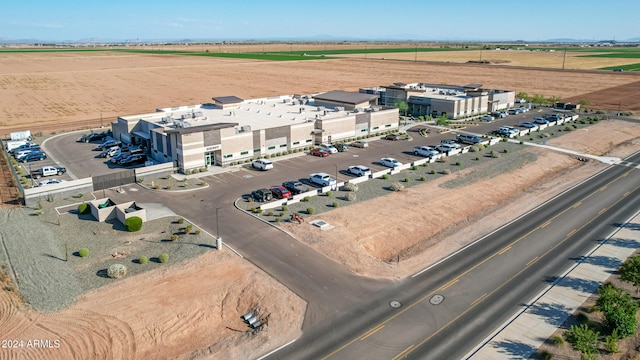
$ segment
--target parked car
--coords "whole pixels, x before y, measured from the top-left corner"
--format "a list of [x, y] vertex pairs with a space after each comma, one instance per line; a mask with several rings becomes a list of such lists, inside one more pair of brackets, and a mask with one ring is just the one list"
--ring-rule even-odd
[[134, 154], [120, 161], [119, 164], [123, 166], [128, 166], [145, 163], [147, 161], [147, 157], [146, 154]]
[[34, 151], [38, 151], [39, 150], [26, 149], [18, 151], [14, 155], [15, 159], [19, 161], [22, 158], [28, 154]]
[[19, 162], [29, 162], [38, 161], [46, 159], [47, 155], [43, 152], [39, 151], [33, 151], [20, 158]]
[[120, 141], [116, 140], [108, 140], [98, 145], [95, 149], [95, 150], [99, 151], [116, 146], [120, 146], [122, 144]]
[[31, 179], [37, 179], [41, 177], [48, 176], [61, 175], [65, 173], [66, 173], [66, 168], [62, 167], [44, 166], [44, 167], [32, 171], [30, 175]]
[[349, 173], [360, 177], [365, 176], [369, 176], [373, 173], [371, 171], [368, 167], [361, 165], [356, 165], [354, 166], [349, 166], [347, 170]]
[[381, 158], [380, 160], [380, 164], [387, 167], [393, 168], [403, 165], [399, 161], [393, 158]]
[[122, 152], [121, 151], [120, 147], [116, 146], [106, 149], [104, 149], [101, 153], [96, 156], [99, 158], [110, 158], [118, 155]]
[[435, 148], [428, 146], [422, 146], [418, 147], [414, 147], [413, 150], [414, 155], [417, 155], [426, 157], [430, 157], [434, 156], [438, 154], [438, 152]]
[[336, 179], [332, 178], [329, 174], [323, 173], [315, 173], [310, 175], [309, 180], [313, 183], [317, 184], [321, 186], [328, 186], [335, 185], [336, 183]]
[[107, 132], [103, 132], [99, 133], [91, 133], [84, 135], [77, 140], [77, 142], [83, 142], [85, 143], [104, 140], [107, 136]]
[[121, 161], [132, 155], [140, 154], [144, 154], [144, 150], [139, 148], [126, 147], [124, 148], [120, 148], [120, 152], [116, 151], [116, 154], [112, 156], [111, 160], [110, 160], [112, 164], [117, 164]]
[[506, 118], [508, 115], [508, 113], [504, 111], [494, 111], [496, 112], [492, 112], [491, 115], [492, 116], [495, 118]]
[[450, 145], [446, 144], [441, 144], [437, 146], [436, 145], [435, 149], [440, 152], [445, 154], [451, 151], [456, 149], [456, 148]]
[[40, 145], [38, 144], [28, 142], [28, 143], [23, 144], [11, 150], [10, 153], [15, 156], [18, 153], [25, 150], [32, 150], [30, 151], [36, 150], [40, 150]]
[[349, 147], [349, 145], [344, 143], [338, 143], [340, 144], [336, 144], [335, 147], [338, 151], [339, 152], [343, 152], [348, 151]]
[[260, 202], [264, 202], [269, 201], [273, 199], [273, 193], [268, 189], [257, 189], [259, 190], [255, 190], [251, 193], [251, 197], [256, 201]]
[[294, 181], [289, 181], [282, 183], [282, 186], [289, 190], [293, 195], [304, 193], [309, 191], [309, 188], [303, 185], [300, 181]]
[[338, 151], [338, 150], [334, 145], [325, 143], [323, 143], [319, 145], [320, 149], [322, 149], [326, 150], [328, 153], [333, 154], [337, 153]]
[[540, 124], [544, 125], [545, 124], [549, 124], [549, 120], [543, 118], [535, 117], [533, 120], [534, 123], [536, 124]]
[[510, 126], [502, 126], [496, 130], [496, 134], [506, 136], [510, 136], [519, 133], [519, 131], [517, 128]]
[[489, 115], [483, 115], [482, 117], [481, 115], [479, 119], [483, 121], [493, 121], [496, 119], [493, 116]]
[[390, 140], [396, 141], [399, 140], [408, 140], [409, 138], [409, 136], [405, 134], [391, 133], [393, 134], [389, 134], [384, 137], [385, 139]]
[[521, 125], [519, 126], [531, 129], [537, 129], [538, 127], [537, 125], [532, 122], [523, 122], [519, 124]]
[[274, 196], [274, 197], [279, 199], [290, 198], [292, 197], [292, 193], [289, 190], [282, 186], [274, 186], [270, 189]]
[[477, 136], [468, 134], [460, 134], [456, 136], [457, 143], [458, 142], [463, 143], [467, 143], [472, 145], [475, 144], [482, 142], [481, 138]]
[[268, 170], [273, 169], [273, 162], [269, 160], [265, 159], [259, 159], [252, 161], [252, 166], [253, 168], [265, 171]]
[[320, 148], [314, 148], [310, 150], [310, 154], [316, 156], [322, 157], [326, 157], [329, 156], [329, 152], [327, 150]]
[[441, 144], [444, 145], [448, 145], [456, 149], [461, 147], [459, 143], [454, 140], [450, 139], [443, 139], [442, 141], [441, 139]]
[[49, 185], [57, 184], [66, 182], [65, 180], [59, 179], [45, 179], [47, 180], [43, 180], [38, 183], [38, 186], [42, 186]]
[[509, 109], [508, 112], [509, 115], [515, 115], [519, 113], [518, 110], [514, 109]]
[[369, 145], [367, 141], [361, 140], [359, 140], [352, 143], [351, 142], [351, 146], [361, 148], [367, 148]]

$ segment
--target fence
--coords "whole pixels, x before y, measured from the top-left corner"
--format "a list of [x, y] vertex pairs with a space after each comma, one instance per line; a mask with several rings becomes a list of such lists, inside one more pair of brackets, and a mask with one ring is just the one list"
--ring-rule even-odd
[[115, 173], [105, 174], [106, 175], [93, 176], [92, 179], [94, 191], [130, 184], [136, 182], [136, 172], [132, 169], [127, 170], [123, 170]]

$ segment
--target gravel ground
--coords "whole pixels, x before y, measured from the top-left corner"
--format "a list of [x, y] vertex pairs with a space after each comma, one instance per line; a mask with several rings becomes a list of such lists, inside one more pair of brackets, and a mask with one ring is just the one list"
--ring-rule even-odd
[[[130, 234], [118, 220], [100, 224], [90, 215], [78, 215], [76, 210], [58, 215], [53, 206], [65, 205], [63, 201], [42, 202], [42, 215], [36, 215], [37, 209], [26, 208], [12, 209], [0, 209], [0, 236], [6, 250], [22, 294], [33, 308], [43, 311], [56, 311], [73, 304], [77, 297], [85, 292], [117, 281], [106, 276], [106, 269], [112, 264], [118, 263], [126, 266], [130, 276], [163, 266], [168, 266], [200, 255], [214, 248], [216, 239], [203, 232], [199, 234], [184, 234], [184, 224], [179, 224], [177, 215], [145, 222], [141, 231]], [[162, 265], [157, 258], [162, 252], [170, 255], [170, 262]], [[91, 252], [87, 258], [80, 258], [76, 252], [85, 246]], [[139, 264], [137, 259], [143, 255], [149, 258], [148, 264]], [[128, 254], [125, 258], [116, 259], [111, 255], [117, 252]], [[180, 235], [177, 241], [169, 241], [173, 233]]]

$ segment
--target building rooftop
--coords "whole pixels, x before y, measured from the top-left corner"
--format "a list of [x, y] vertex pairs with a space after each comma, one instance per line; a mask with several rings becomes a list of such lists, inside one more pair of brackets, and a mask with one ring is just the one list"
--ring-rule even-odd
[[349, 103], [347, 104], [355, 105], [372, 100], [378, 97], [378, 95], [367, 94], [354, 92], [350, 92], [338, 90], [335, 90], [320, 94], [314, 96], [314, 99], [336, 102]]
[[[231, 123], [240, 130], [256, 130], [288, 125], [313, 122], [317, 119], [333, 119], [343, 117], [354, 113], [354, 111], [346, 111], [339, 107], [318, 106], [314, 104], [313, 95], [296, 96], [292, 95], [284, 95], [267, 98], [242, 100], [232, 108], [222, 108], [211, 103], [158, 109], [155, 113], [122, 116], [118, 118], [133, 122], [142, 120], [153, 123], [170, 131], [174, 129], [183, 129], [193, 127], [207, 126], [212, 128], [219, 127], [229, 127]], [[377, 95], [363, 94], [366, 99]], [[236, 97], [222, 97], [223, 99]], [[219, 101], [221, 98], [213, 98]]]

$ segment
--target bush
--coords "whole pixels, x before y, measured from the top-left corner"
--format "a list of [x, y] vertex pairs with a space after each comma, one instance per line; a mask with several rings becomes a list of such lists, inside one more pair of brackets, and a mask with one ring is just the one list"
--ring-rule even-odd
[[247, 197], [247, 202], [254, 202], [254, 198], [253, 197], [249, 197], [248, 199]]
[[182, 218], [179, 218], [177, 222], [179, 223], [177, 224], [183, 224], [185, 220], [185, 219], [181, 217]]
[[176, 234], [172, 234], [170, 237], [170, 240], [173, 241], [177, 241], [179, 238], [180, 237]]
[[78, 252], [79, 256], [83, 258], [89, 256], [89, 249], [87, 248], [80, 248]]
[[441, 172], [446, 175], [450, 175], [451, 174], [451, 170], [449, 169], [445, 169]]
[[341, 190], [343, 191], [354, 192], [358, 191], [358, 186], [359, 185], [350, 183], [346, 183], [342, 186]]
[[428, 179], [424, 176], [421, 176], [420, 179], [420, 181], [425, 181]]
[[113, 264], [108, 268], [107, 273], [108, 277], [118, 279], [123, 277], [127, 275], [127, 267], [121, 264]]
[[279, 212], [279, 215], [277, 216], [282, 217], [285, 215], [285, 212]]
[[144, 264], [148, 263], [148, 257], [144, 256], [140, 256], [142, 257], [139, 257], [138, 261], [140, 264]]
[[500, 156], [500, 154], [496, 151], [491, 151], [490, 156], [493, 158], [499, 158]]
[[260, 208], [257, 208], [256, 211], [256, 213], [260, 214], [261, 213], [264, 211]]
[[311, 201], [311, 197], [307, 196], [305, 196], [302, 200], [302, 201], [307, 202]]
[[337, 208], [339, 207], [339, 203], [337, 202], [333, 202], [332, 205], [333, 208]]
[[436, 174], [437, 173], [435, 169], [433, 169], [429, 172], [432, 174]]
[[162, 253], [158, 258], [161, 264], [162, 263], [167, 263], [169, 260], [169, 255], [166, 253]]
[[270, 211], [266, 214], [269, 216], [273, 216], [274, 214], [274, 212], [272, 211]]
[[409, 178], [405, 178], [404, 181], [405, 183], [409, 183], [410, 181], [410, 179]]
[[192, 229], [193, 229], [193, 225], [191, 224], [187, 224], [189, 225], [186, 225], [185, 229], [185, 233], [187, 234], [191, 233]]
[[88, 204], [84, 203], [78, 205], [78, 213], [82, 215], [84, 215], [90, 213], [90, 208]]
[[390, 176], [389, 174], [383, 174], [382, 179], [387, 180], [391, 177]]
[[442, 157], [438, 160], [442, 163], [448, 163], [449, 161], [449, 157], [445, 156]]
[[201, 234], [201, 230], [200, 229], [196, 229], [194, 232], [195, 235], [200, 235]]
[[550, 339], [550, 341], [553, 345], [560, 346], [564, 345], [565, 343], [565, 342], [564, 338], [560, 335], [553, 335]]
[[284, 211], [288, 211], [289, 209], [288, 205], [282, 205], [281, 210]]
[[461, 166], [463, 164], [459, 161], [458, 161], [454, 164], [457, 166]]
[[331, 197], [333, 194], [333, 192], [331, 191], [327, 191], [326, 194], [327, 197]]
[[522, 144], [520, 145], [524, 144], [524, 141], [520, 140], [522, 141], [519, 141], [519, 144]]
[[315, 214], [315, 208], [311, 207], [310, 207], [306, 209], [306, 212], [311, 215]]
[[509, 150], [505, 148], [503, 151], [503, 153], [508, 153], [509, 151]]
[[476, 157], [475, 160], [478, 161], [480, 160], [480, 157]]
[[355, 201], [356, 199], [356, 193], [354, 192], [349, 192], [345, 194], [345, 199], [348, 201]]
[[391, 184], [390, 188], [392, 189], [390, 190], [396, 191], [396, 192], [404, 190], [404, 185], [401, 183], [398, 182]]
[[125, 221], [125, 225], [127, 228], [129, 232], [135, 232], [139, 231], [142, 227], [142, 220], [141, 218], [136, 216], [132, 216], [132, 217], [126, 219]]
[[281, 220], [281, 218], [279, 217], [277, 217], [273, 220], [277, 223], [279, 223]]
[[417, 165], [413, 165], [415, 166], [412, 166], [412, 170], [415, 170], [413, 171], [418, 170], [419, 167]]

